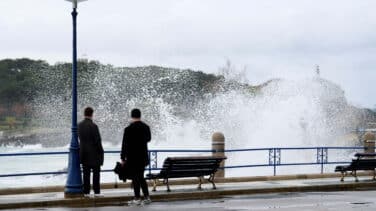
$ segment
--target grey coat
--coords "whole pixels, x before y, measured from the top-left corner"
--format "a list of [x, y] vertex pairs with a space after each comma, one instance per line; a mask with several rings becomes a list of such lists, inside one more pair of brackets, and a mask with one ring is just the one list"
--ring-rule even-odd
[[91, 119], [86, 118], [78, 124], [78, 133], [80, 144], [80, 163], [86, 166], [96, 167], [99, 166], [103, 165], [104, 155], [104, 151], [102, 146], [100, 133], [98, 127]]

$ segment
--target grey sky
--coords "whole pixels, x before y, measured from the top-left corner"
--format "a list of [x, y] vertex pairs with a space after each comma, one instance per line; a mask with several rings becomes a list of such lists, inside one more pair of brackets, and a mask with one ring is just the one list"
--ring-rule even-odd
[[[322, 76], [339, 84], [345, 91], [350, 102], [356, 105], [374, 107], [376, 103], [376, 90], [373, 83], [376, 79], [376, 1], [371, 0], [250, 0], [90, 0], [80, 4], [78, 10], [79, 56], [119, 66], [136, 66], [153, 64], [157, 65], [184, 68], [191, 68], [214, 73], [229, 59], [240, 69], [246, 66], [248, 79], [251, 83], [256, 84], [275, 77], [290, 78], [307, 77], [313, 75], [315, 63], [320, 65]], [[0, 0], [0, 58], [8, 58], [27, 57], [46, 60], [52, 63], [59, 61], [71, 61], [71, 4], [63, 0]]]

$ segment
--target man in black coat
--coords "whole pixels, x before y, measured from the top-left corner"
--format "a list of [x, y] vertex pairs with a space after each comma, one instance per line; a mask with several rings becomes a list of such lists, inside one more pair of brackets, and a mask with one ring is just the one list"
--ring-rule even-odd
[[123, 163], [127, 162], [128, 175], [131, 177], [133, 184], [135, 199], [129, 202], [131, 204], [141, 204], [140, 192], [140, 188], [142, 188], [144, 199], [143, 203], [150, 203], [149, 193], [147, 184], [144, 177], [144, 172], [145, 168], [149, 163], [148, 148], [147, 143], [151, 140], [151, 136], [150, 129], [148, 125], [141, 121], [141, 111], [138, 109], [133, 109], [131, 112], [131, 116], [132, 120], [131, 124], [124, 129], [123, 141], [122, 142], [121, 159]]
[[104, 151], [102, 146], [100, 133], [97, 125], [92, 120], [94, 110], [90, 107], [86, 107], [84, 113], [85, 119], [79, 123], [78, 128], [78, 134], [80, 142], [80, 162], [83, 168], [83, 191], [85, 195], [90, 194], [90, 172], [93, 171], [93, 187], [95, 196], [98, 196], [100, 193], [100, 168], [103, 164], [104, 158]]

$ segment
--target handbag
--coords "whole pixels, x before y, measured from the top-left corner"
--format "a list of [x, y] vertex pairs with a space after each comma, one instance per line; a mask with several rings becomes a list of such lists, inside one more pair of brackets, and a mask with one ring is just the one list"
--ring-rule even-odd
[[123, 180], [125, 183], [128, 178], [127, 163], [124, 163], [123, 166], [120, 162], [116, 162], [115, 168], [113, 169], [114, 173], [118, 175], [119, 179], [119, 180]]

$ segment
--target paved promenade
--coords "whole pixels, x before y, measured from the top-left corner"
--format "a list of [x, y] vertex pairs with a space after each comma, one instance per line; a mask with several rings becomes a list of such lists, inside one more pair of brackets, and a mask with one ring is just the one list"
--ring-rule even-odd
[[30, 208], [22, 209], [22, 211], [38, 211], [42, 210], [55, 211], [100, 211], [104, 210], [109, 211], [180, 211], [245, 211], [249, 210], [256, 211], [278, 210], [285, 211], [326, 211], [330, 210], [353, 211], [372, 211], [376, 210], [376, 191], [342, 191], [338, 192], [308, 192], [302, 193], [298, 192], [292, 193], [282, 193], [262, 194], [252, 195], [230, 196], [216, 199], [194, 200], [175, 201], [163, 202], [154, 202], [151, 204], [143, 206], [115, 206], [80, 208], [69, 208], [65, 207], [55, 208]]
[[[160, 186], [156, 192], [151, 192], [151, 199], [155, 202], [187, 200], [207, 199], [222, 198], [226, 196], [261, 194], [267, 193], [300, 192], [344, 191], [349, 190], [376, 190], [376, 182], [371, 180], [369, 176], [361, 177], [359, 182], [354, 182], [354, 179], [349, 177], [344, 182], [340, 182], [338, 177], [334, 178], [298, 179], [257, 181], [243, 182], [235, 182], [217, 183], [217, 189], [213, 190], [210, 184], [204, 184], [202, 190], [197, 190], [197, 184], [175, 185], [171, 186], [172, 192], [167, 192], [165, 186]], [[0, 209], [32, 208], [35, 207], [78, 207], [111, 206], [123, 206], [126, 202], [132, 198], [132, 193], [130, 188], [120, 188], [116, 189], [103, 189], [102, 192], [104, 196], [96, 198], [92, 197], [86, 198], [65, 199], [63, 192], [30, 193], [24, 194], [0, 195]]]

